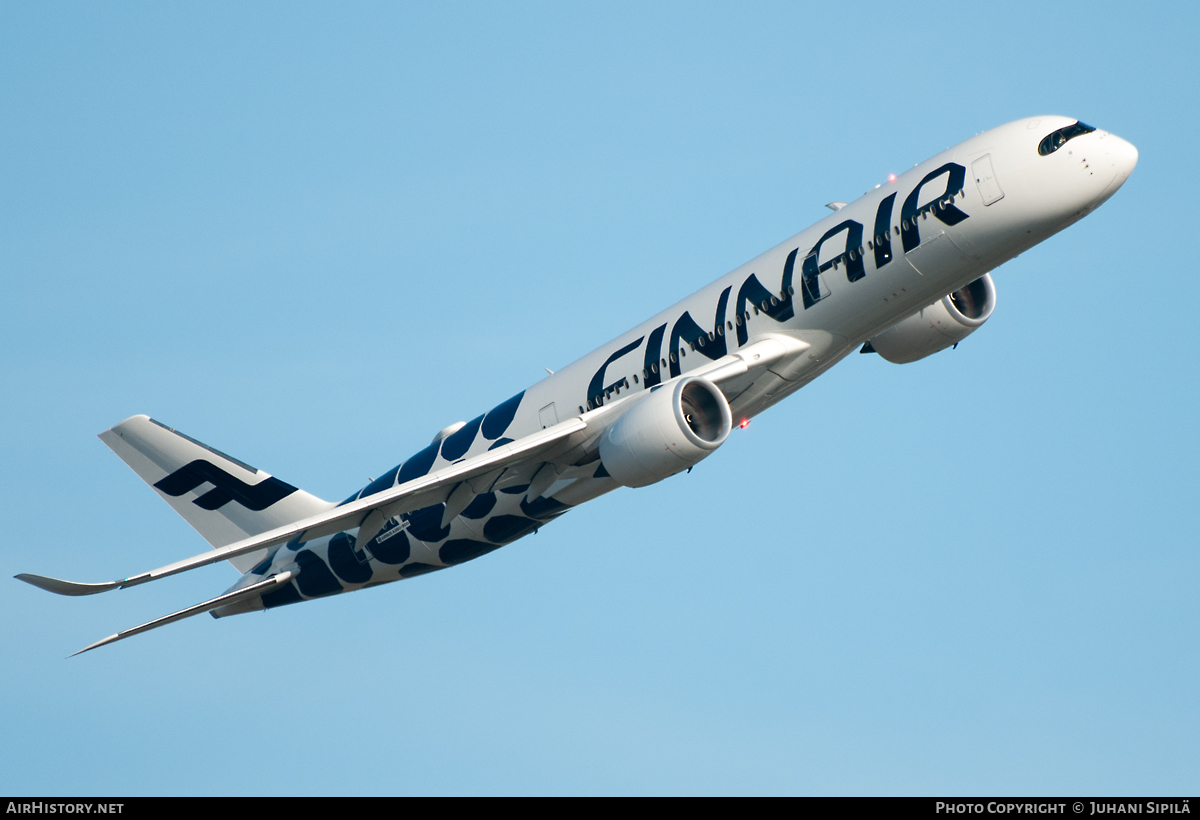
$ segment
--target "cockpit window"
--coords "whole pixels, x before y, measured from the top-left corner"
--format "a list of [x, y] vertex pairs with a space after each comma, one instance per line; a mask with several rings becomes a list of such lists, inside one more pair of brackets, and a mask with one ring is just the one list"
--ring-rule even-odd
[[1043, 156], [1052, 154], [1068, 141], [1080, 135], [1092, 132], [1095, 128], [1084, 123], [1078, 121], [1073, 124], [1053, 132], [1044, 138], [1039, 145], [1038, 153]]

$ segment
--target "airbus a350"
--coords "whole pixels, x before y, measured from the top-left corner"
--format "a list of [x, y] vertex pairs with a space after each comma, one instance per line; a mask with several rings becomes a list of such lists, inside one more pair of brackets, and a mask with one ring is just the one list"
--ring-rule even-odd
[[644, 487], [691, 468], [725, 443], [732, 429], [792, 394], [858, 349], [903, 364], [952, 347], [984, 324], [995, 308], [996, 292], [990, 271], [1086, 216], [1124, 185], [1139, 157], [1130, 142], [1070, 118], [1043, 115], [984, 131], [874, 188], [852, 203], [830, 203], [832, 214], [569, 365], [471, 419], [444, 427], [429, 445], [339, 503], [325, 501], [146, 416], [133, 416], [99, 437], [210, 543], [211, 550], [154, 570], [104, 583], [79, 583], [26, 573], [15, 577], [53, 593], [78, 596], [131, 587], [227, 559], [243, 574], [228, 590], [210, 600], [102, 639], [80, 653], [203, 612], [221, 617], [291, 604], [437, 571], [481, 556], [537, 530], [573, 507], [621, 487]]

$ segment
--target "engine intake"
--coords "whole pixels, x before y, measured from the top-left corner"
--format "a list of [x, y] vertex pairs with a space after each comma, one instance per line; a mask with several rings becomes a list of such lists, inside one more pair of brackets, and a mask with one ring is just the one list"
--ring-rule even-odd
[[926, 357], [956, 344], [980, 327], [993, 314], [996, 298], [994, 285], [989, 273], [901, 321], [871, 339], [869, 345], [885, 359], [893, 363], [909, 363]]
[[647, 486], [695, 465], [710, 454], [725, 441], [732, 427], [731, 411], [725, 397], [714, 384], [703, 378], [693, 377], [654, 388], [610, 427], [601, 440], [599, 451], [605, 470], [620, 484], [631, 487]]

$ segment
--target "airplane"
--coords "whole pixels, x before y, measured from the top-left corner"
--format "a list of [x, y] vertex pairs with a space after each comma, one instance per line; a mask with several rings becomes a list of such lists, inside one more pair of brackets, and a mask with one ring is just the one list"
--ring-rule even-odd
[[104, 638], [73, 654], [79, 654], [200, 613], [221, 617], [273, 608], [413, 577], [469, 561], [523, 537], [585, 502], [621, 487], [643, 487], [690, 469], [721, 446], [732, 432], [858, 350], [897, 363], [910, 363], [956, 345], [988, 320], [997, 302], [992, 270], [1093, 212], [1125, 183], [1139, 159], [1133, 144], [1070, 117], [1041, 115], [979, 133], [873, 188], [853, 203], [830, 202], [831, 214], [580, 359], [470, 420], [442, 428], [429, 445], [339, 503], [327, 502], [144, 415], [131, 417], [98, 436], [211, 544], [210, 551], [153, 570], [106, 583], [81, 583], [25, 573], [15, 578], [60, 595], [80, 596], [131, 587], [228, 559], [242, 575], [228, 590], [212, 599]]

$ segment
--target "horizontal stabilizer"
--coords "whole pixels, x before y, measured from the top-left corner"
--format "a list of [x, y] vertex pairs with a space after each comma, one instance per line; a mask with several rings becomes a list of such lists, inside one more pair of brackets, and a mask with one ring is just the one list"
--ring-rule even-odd
[[93, 643], [68, 657], [73, 657], [88, 651], [186, 618], [265, 593], [291, 580], [294, 574], [290, 571], [285, 571], [249, 586], [217, 597], [202, 603], [163, 617], [115, 634]]

